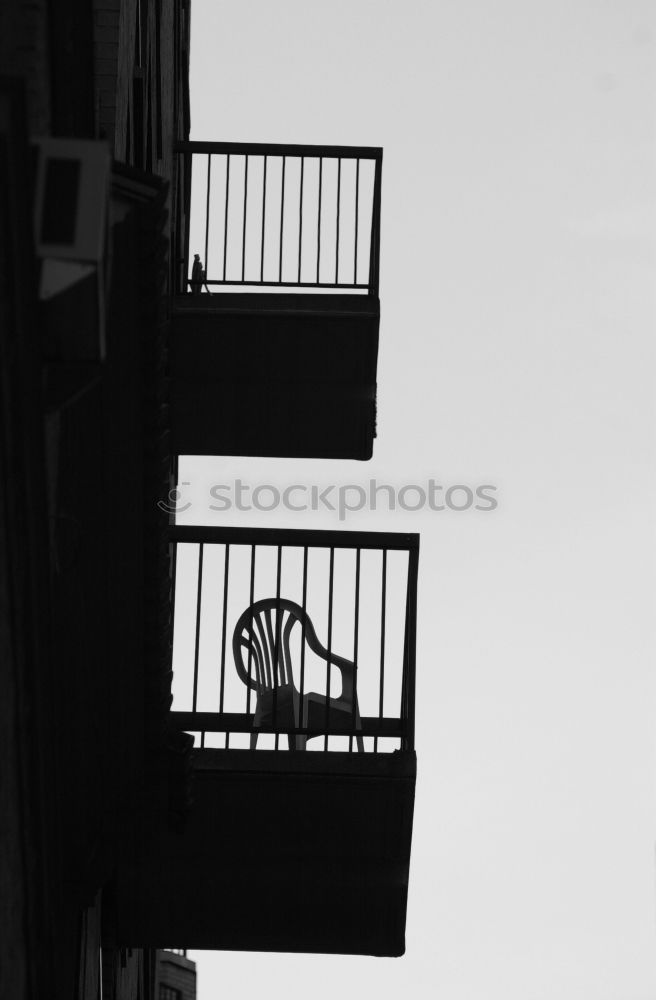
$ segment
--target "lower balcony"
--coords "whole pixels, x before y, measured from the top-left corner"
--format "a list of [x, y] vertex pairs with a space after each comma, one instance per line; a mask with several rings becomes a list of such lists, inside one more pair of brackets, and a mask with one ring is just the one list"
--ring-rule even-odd
[[164, 831], [143, 864], [124, 867], [117, 884], [117, 935], [122, 945], [157, 945], [173, 939], [185, 948], [403, 955], [416, 767], [414, 748], [415, 625], [418, 537], [413, 535], [172, 527], [176, 572], [173, 719], [196, 739], [193, 760], [193, 805], [183, 832]]

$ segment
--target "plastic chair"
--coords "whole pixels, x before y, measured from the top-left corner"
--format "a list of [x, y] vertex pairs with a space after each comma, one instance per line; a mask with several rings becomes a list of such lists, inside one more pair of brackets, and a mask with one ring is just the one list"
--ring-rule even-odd
[[[308, 735], [288, 734], [289, 750], [305, 749], [307, 740], [327, 733], [326, 718], [337, 727], [354, 730], [362, 728], [355, 686], [356, 667], [354, 663], [327, 650], [319, 641], [310, 618], [297, 603], [281, 598], [271, 598], [255, 602], [239, 618], [233, 634], [233, 654], [238, 675], [245, 684], [257, 693], [253, 726], [275, 726], [280, 732], [301, 727], [318, 730]], [[302, 629], [306, 643], [315, 654], [340, 669], [343, 691], [338, 699], [316, 692], [307, 692], [302, 699], [295, 683], [290, 646], [291, 633], [297, 622]], [[250, 749], [256, 749], [258, 734], [255, 729], [251, 734]], [[359, 752], [364, 752], [363, 737], [354, 732]]]

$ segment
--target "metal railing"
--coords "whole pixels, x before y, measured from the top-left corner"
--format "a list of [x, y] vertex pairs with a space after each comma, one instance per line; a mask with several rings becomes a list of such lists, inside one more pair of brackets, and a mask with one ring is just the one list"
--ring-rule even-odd
[[[245, 287], [287, 291], [349, 291], [377, 295], [379, 278], [382, 148], [211, 142], [183, 142], [176, 144], [176, 154], [184, 160], [184, 175], [192, 179], [188, 189], [190, 226], [181, 267], [180, 292], [200, 293]], [[194, 257], [199, 257], [194, 273]]]
[[[393, 533], [223, 528], [175, 526], [169, 529], [175, 577], [173, 717], [180, 728], [195, 735], [197, 747], [284, 749], [280, 736], [285, 736], [289, 749], [311, 749], [385, 752], [414, 748], [415, 640], [419, 535]], [[261, 607], [268, 606], [268, 655], [266, 629], [260, 622], [259, 640], [253, 618]], [[267, 665], [268, 687], [264, 691], [254, 653]], [[248, 648], [241, 670], [233, 653], [242, 647]], [[293, 610], [285, 630], [283, 620], [288, 608]], [[244, 634], [256, 636], [252, 647], [243, 638]]]

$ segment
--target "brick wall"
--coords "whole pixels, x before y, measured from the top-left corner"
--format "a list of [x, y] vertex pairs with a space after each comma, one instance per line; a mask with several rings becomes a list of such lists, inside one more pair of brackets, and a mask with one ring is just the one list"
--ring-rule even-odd
[[119, 0], [93, 0], [94, 73], [94, 94], [96, 129], [98, 137], [107, 137], [113, 144], [115, 132], [117, 97], [116, 91], [117, 87], [121, 7], [128, 7], [132, 4]]
[[126, 161], [127, 146], [128, 112], [130, 100], [131, 83], [133, 74], [136, 26], [136, 0], [123, 0], [120, 4], [119, 35], [117, 57], [117, 72], [115, 92], [114, 123], [113, 141], [114, 145], [114, 154], [117, 160]]
[[3, 75], [18, 76], [25, 81], [26, 87], [28, 130], [31, 135], [49, 134], [50, 129], [51, 108], [50, 99], [50, 74], [48, 52], [48, 0], [1, 0], [0, 5], [0, 65]]

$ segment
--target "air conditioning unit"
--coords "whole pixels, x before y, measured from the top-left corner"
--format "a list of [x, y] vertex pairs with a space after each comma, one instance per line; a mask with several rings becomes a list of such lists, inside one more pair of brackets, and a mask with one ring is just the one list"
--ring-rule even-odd
[[109, 183], [111, 168], [110, 152], [106, 142], [44, 137], [36, 140], [37, 159], [34, 216], [34, 239], [37, 256], [40, 260], [39, 298], [43, 301], [50, 355], [59, 360], [92, 362], [103, 360], [105, 353], [105, 266]]

